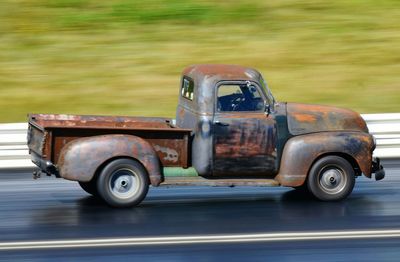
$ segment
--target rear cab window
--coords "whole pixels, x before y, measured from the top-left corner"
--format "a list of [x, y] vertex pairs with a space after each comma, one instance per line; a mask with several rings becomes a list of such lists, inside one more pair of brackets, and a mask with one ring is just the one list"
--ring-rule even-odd
[[191, 101], [193, 101], [194, 91], [194, 82], [191, 78], [184, 76], [182, 80], [181, 95], [183, 97]]

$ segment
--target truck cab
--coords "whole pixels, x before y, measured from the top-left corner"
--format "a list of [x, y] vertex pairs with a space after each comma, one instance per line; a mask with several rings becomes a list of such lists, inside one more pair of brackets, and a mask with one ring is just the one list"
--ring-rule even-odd
[[276, 174], [279, 166], [277, 149], [278, 143], [277, 124], [275, 116], [281, 110], [280, 105], [276, 103], [271, 93], [268, 89], [260, 73], [255, 70], [237, 66], [213, 65], [198, 65], [187, 68], [183, 73], [176, 116], [176, 122], [179, 127], [192, 129], [194, 133], [192, 147], [192, 165], [201, 176], [225, 177], [272, 176]]

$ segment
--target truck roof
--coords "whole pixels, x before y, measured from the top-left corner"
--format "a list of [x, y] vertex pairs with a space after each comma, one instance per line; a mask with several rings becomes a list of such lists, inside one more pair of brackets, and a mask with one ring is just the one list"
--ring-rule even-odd
[[245, 67], [237, 65], [215, 64], [197, 64], [189, 66], [183, 70], [182, 74], [191, 78], [199, 85], [203, 80], [211, 78], [216, 82], [223, 80], [247, 80], [258, 81], [262, 75], [258, 71], [252, 68]]

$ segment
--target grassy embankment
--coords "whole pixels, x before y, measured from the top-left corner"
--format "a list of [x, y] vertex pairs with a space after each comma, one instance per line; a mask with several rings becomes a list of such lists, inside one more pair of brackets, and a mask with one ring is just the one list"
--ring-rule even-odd
[[186, 66], [193, 63], [234, 63], [258, 68], [264, 75], [278, 100], [328, 104], [352, 108], [363, 113], [374, 112], [400, 112], [400, 2], [396, 0], [375, 1], [371, 0], [338, 0], [333, 2], [322, 0], [241, 1], [225, 0], [213, 5], [213, 1], [175, 0], [134, 1], [124, 0], [101, 1], [87, 0], [59, 0], [15, 1], [8, 0], [0, 2], [0, 122], [25, 121], [27, 112], [137, 115], [156, 116], [174, 116], [180, 71]]

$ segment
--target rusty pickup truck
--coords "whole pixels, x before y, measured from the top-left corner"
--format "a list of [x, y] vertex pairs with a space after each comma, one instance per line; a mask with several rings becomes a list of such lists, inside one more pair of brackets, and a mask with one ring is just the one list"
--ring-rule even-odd
[[365, 122], [358, 113], [345, 109], [325, 106], [277, 102], [260, 73], [254, 69], [232, 65], [193, 65], [183, 70], [179, 91], [179, 100], [176, 112], [176, 119], [162, 118], [62, 115], [29, 114], [28, 145], [32, 160], [41, 170], [33, 174], [37, 178], [43, 173], [78, 182], [82, 189], [115, 207], [128, 207], [137, 205], [144, 199], [150, 186], [157, 187], [161, 185], [193, 185], [226, 186], [244, 185], [255, 186], [285, 186], [308, 191], [318, 199], [325, 201], [335, 201], [344, 199], [352, 192], [356, 177], [363, 175], [370, 178], [374, 172], [376, 180], [384, 179], [385, 173], [378, 158], [372, 158], [376, 144], [374, 137], [370, 134]]

